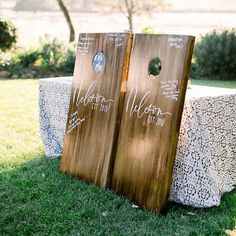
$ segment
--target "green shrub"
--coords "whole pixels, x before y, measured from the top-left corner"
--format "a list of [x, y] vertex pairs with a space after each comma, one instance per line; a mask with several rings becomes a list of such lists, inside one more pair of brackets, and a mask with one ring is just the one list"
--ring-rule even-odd
[[55, 74], [59, 76], [60, 75], [72, 75], [73, 73], [74, 66], [75, 60], [75, 51], [76, 50], [72, 49], [72, 45], [68, 45], [66, 46], [59, 42], [55, 39], [51, 40], [47, 38], [46, 39], [46, 44], [44, 41], [42, 44], [41, 51], [40, 56], [41, 54], [41, 64], [42, 62], [41, 68], [44, 72], [45, 73], [50, 72]]
[[0, 51], [4, 52], [10, 49], [16, 42], [16, 29], [9, 21], [5, 21], [0, 19]]
[[76, 54], [74, 50], [70, 49], [69, 48], [65, 55], [64, 60], [61, 66], [61, 70], [66, 74], [73, 74], [74, 67], [75, 63]]
[[234, 28], [230, 31], [225, 30], [221, 33], [217, 33], [216, 31], [207, 34], [195, 45], [194, 54], [194, 62], [192, 66], [191, 72], [191, 76], [194, 78], [216, 79], [227, 80], [231, 79], [236, 81], [236, 34]]
[[42, 63], [44, 65], [53, 66], [57, 67], [63, 60], [64, 56], [66, 52], [64, 45], [60, 43], [55, 39], [52, 40], [48, 42], [44, 43], [43, 43], [41, 51]]
[[41, 40], [41, 45], [37, 49], [33, 50], [25, 50], [19, 49], [11, 50], [6, 53], [0, 53], [0, 70], [4, 70], [10, 73], [11, 76], [15, 78], [18, 77], [31, 77], [52, 77], [57, 76], [72, 75], [73, 73], [75, 61], [75, 49], [74, 45], [65, 45], [59, 42], [55, 39], [51, 39], [47, 37], [42, 41]]
[[20, 65], [25, 68], [28, 67], [33, 66], [40, 57], [40, 52], [37, 50], [33, 51], [27, 51], [22, 53], [18, 55], [17, 59]]

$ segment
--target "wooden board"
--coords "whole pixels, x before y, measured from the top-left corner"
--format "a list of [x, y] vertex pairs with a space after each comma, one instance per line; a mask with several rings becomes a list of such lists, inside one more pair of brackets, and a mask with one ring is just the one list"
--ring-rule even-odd
[[127, 79], [129, 57], [131, 48], [131, 34], [126, 33], [90, 34], [80, 34], [79, 38], [73, 82], [68, 116], [61, 163], [61, 170], [67, 173], [78, 177], [88, 182], [93, 183], [101, 187], [106, 187], [110, 184], [112, 169], [114, 165], [114, 159], [113, 146], [115, 145], [119, 123], [121, 111], [117, 111], [122, 108], [122, 96], [120, 95], [122, 83]]
[[[127, 196], [142, 208], [149, 209], [160, 212], [163, 211], [167, 201], [170, 189], [172, 177], [172, 172], [180, 124], [191, 60], [194, 42], [194, 37], [188, 36], [166, 35], [135, 35], [130, 61], [129, 72], [121, 125], [112, 182], [112, 188], [122, 194]], [[149, 75], [149, 68], [153, 74], [160, 70], [160, 74], [156, 76]], [[149, 66], [150, 61], [155, 63]], [[150, 68], [154, 67], [153, 72]]]

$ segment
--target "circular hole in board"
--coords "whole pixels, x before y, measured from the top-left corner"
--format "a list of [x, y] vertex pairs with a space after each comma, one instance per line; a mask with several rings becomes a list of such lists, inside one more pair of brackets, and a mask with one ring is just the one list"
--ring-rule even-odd
[[95, 72], [98, 72], [103, 71], [104, 68], [106, 63], [106, 58], [103, 52], [99, 52], [97, 53], [96, 53], [92, 60], [92, 66]]
[[152, 79], [156, 79], [158, 75], [159, 75], [161, 71], [162, 65], [161, 61], [159, 57], [157, 57], [153, 58], [149, 63], [148, 68], [148, 73], [150, 78]]

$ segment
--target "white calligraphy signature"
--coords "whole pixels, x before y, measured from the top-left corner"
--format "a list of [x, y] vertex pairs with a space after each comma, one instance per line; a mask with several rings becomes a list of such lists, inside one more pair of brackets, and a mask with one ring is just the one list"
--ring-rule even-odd
[[86, 107], [89, 104], [95, 103], [104, 104], [108, 105], [108, 108], [110, 108], [111, 104], [115, 101], [111, 99], [106, 99], [103, 95], [99, 94], [96, 90], [97, 81], [94, 81], [89, 87], [85, 95], [85, 96], [80, 97], [80, 95], [82, 87], [82, 82], [80, 85], [78, 94], [76, 96], [76, 90], [74, 91], [73, 100], [73, 104], [75, 104], [77, 108], [80, 104], [81, 105]]
[[143, 96], [141, 100], [138, 104], [136, 104], [138, 92], [138, 88], [136, 88], [131, 91], [130, 93], [127, 102], [126, 108], [126, 112], [130, 114], [128, 115], [131, 117], [136, 114], [137, 118], [140, 118], [146, 114], [152, 115], [157, 117], [160, 116], [167, 115], [171, 116], [173, 115], [169, 112], [162, 112], [161, 108], [159, 106], [152, 104], [149, 103], [149, 100], [151, 96], [151, 92], [149, 91], [146, 92]]

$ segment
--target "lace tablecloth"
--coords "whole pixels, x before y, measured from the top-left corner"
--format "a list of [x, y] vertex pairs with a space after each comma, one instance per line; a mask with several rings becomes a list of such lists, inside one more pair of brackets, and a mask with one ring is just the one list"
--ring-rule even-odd
[[[170, 196], [170, 200], [192, 206], [197, 207], [207, 207], [219, 205], [222, 194], [232, 190], [236, 184], [236, 90], [231, 89], [213, 88], [192, 85], [187, 92], [182, 119], [179, 138], [174, 169], [172, 186]], [[45, 154], [49, 157], [61, 156], [70, 95], [71, 89], [72, 77], [61, 77], [59, 78], [40, 79], [39, 84], [40, 131], [45, 150]]]

